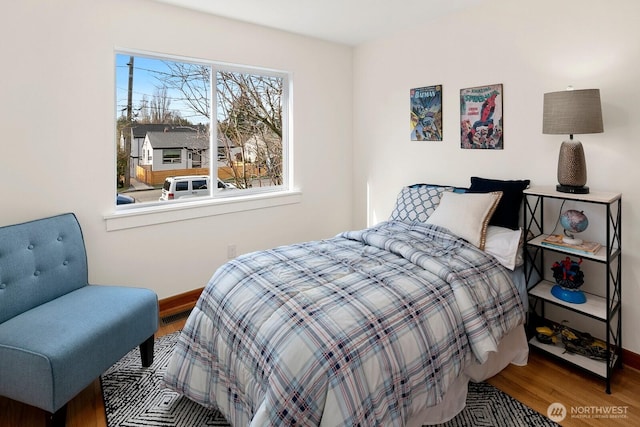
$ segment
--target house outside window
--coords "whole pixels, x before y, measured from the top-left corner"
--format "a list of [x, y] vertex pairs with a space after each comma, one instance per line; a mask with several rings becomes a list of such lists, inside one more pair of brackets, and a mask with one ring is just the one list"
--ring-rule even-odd
[[125, 192], [135, 197], [137, 203], [125, 209], [134, 209], [142, 204], [162, 206], [167, 203], [180, 203], [179, 199], [163, 203], [160, 196], [166, 177], [209, 175], [209, 183], [203, 183], [210, 190], [197, 195], [204, 198], [239, 197], [249, 194], [289, 190], [288, 169], [288, 111], [289, 77], [287, 73], [204, 61], [136, 52], [118, 52], [116, 56], [116, 80], [117, 172], [118, 192]]

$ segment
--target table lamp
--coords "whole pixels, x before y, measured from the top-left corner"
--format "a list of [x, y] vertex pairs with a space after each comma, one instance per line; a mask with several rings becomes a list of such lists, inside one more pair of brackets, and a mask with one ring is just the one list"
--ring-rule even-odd
[[558, 192], [585, 194], [589, 193], [589, 188], [585, 185], [587, 181], [587, 172], [584, 152], [581, 142], [574, 139], [574, 134], [603, 133], [603, 124], [599, 89], [574, 90], [570, 87], [565, 91], [552, 92], [544, 94], [543, 120], [543, 134], [569, 134], [569, 139], [562, 142], [559, 154], [557, 173], [558, 184], [556, 188]]

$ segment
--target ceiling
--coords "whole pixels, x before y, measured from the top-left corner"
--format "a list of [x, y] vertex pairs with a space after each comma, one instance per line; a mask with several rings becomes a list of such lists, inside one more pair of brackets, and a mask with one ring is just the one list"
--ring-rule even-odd
[[461, 9], [474, 6], [484, 0], [154, 0], [161, 2], [229, 18], [330, 41], [354, 46], [374, 39], [392, 35], [416, 26], [428, 26], [429, 22]]

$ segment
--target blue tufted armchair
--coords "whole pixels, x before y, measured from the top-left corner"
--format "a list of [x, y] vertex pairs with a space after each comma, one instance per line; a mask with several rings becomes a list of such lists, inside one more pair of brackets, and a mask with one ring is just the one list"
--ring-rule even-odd
[[0, 227], [0, 395], [43, 409], [47, 412], [47, 424], [53, 426], [64, 426], [66, 421], [66, 406], [68, 402], [135, 346], [140, 346], [142, 366], [150, 366], [153, 361], [153, 339], [158, 326], [158, 297], [152, 290], [122, 286], [92, 285], [88, 283], [88, 269], [82, 231], [74, 214], [64, 214], [20, 224]]

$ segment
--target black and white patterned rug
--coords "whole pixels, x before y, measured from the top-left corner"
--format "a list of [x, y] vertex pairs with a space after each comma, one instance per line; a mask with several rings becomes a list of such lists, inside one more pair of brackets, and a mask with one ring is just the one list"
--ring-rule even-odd
[[[208, 410], [197, 404], [164, 387], [162, 379], [179, 332], [155, 339], [155, 359], [151, 368], [142, 368], [138, 348], [134, 349], [108, 370], [101, 377], [108, 427], [139, 427], [143, 426], [168, 427], [203, 427], [208, 426], [230, 427], [223, 416], [217, 411]], [[470, 383], [466, 407], [461, 413], [441, 427], [483, 426], [502, 426], [506, 427], [521, 426], [559, 426], [557, 424], [487, 383]]]
[[101, 380], [108, 427], [135, 427], [146, 426], [169, 427], [192, 427], [217, 426], [230, 427], [221, 412], [209, 410], [165, 387], [163, 379], [172, 351], [180, 332], [178, 332], [157, 338], [154, 344], [154, 362], [150, 368], [142, 368], [138, 347], [132, 350], [102, 375]]

